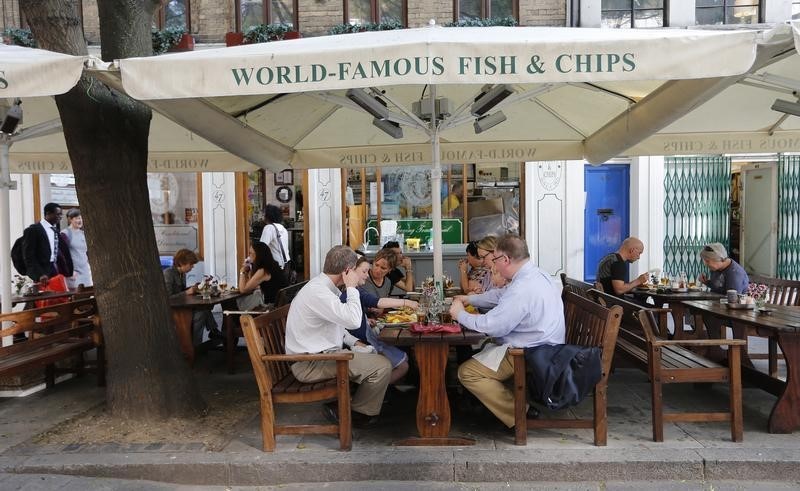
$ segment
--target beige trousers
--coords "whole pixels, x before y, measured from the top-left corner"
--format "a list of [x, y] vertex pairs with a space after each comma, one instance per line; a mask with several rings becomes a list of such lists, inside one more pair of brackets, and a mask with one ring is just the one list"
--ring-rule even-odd
[[492, 370], [473, 358], [468, 360], [459, 366], [458, 377], [463, 386], [473, 394], [503, 423], [508, 427], [513, 427], [515, 423], [514, 412], [514, 398], [512, 389], [504, 382], [513, 376], [512, 356], [507, 352], [496, 371]]
[[[353, 353], [354, 357], [349, 362], [349, 380], [360, 385], [351, 401], [351, 410], [370, 416], [379, 415], [392, 370], [391, 364], [387, 358], [380, 354], [368, 353]], [[297, 362], [292, 365], [291, 369], [295, 377], [302, 382], [311, 383], [336, 377], [336, 361], [311, 361], [309, 362]]]

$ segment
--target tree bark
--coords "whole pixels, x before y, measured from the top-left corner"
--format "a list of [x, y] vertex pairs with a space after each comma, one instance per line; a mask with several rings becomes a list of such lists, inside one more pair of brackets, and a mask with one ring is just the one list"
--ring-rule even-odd
[[[194, 416], [206, 409], [191, 372], [180, 353], [167, 302], [167, 295], [160, 267], [149, 203], [146, 170], [151, 111], [148, 107], [106, 86], [91, 76], [84, 75], [76, 87], [56, 99], [72, 166], [88, 244], [98, 307], [102, 319], [108, 360], [107, 406], [114, 416], [143, 420]], [[103, 55], [105, 60], [152, 54], [150, 26], [158, 0], [98, 0]], [[26, 0], [20, 4], [40, 48], [76, 55], [87, 53], [75, 0]]]

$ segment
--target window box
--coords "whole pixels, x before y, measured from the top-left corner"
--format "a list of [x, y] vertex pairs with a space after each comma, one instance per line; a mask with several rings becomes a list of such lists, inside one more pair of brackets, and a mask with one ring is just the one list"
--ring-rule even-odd
[[168, 52], [176, 52], [191, 51], [194, 49], [195, 43], [194, 37], [188, 33], [184, 33], [181, 37], [177, 44], [176, 44], [169, 49]]

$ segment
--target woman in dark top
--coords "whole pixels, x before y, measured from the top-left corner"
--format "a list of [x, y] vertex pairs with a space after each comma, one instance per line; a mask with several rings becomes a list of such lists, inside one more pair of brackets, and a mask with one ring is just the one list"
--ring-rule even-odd
[[239, 282], [239, 290], [244, 294], [252, 292], [257, 288], [261, 289], [266, 304], [274, 303], [280, 289], [288, 286], [281, 268], [273, 257], [267, 245], [259, 241], [253, 241], [250, 246], [247, 260], [240, 271]]
[[[180, 249], [174, 254], [172, 266], [166, 268], [163, 272], [167, 292], [170, 296], [175, 295], [193, 295], [197, 293], [196, 284], [187, 288], [186, 281], [186, 274], [191, 271], [199, 259], [195, 253], [188, 249]], [[194, 345], [199, 345], [202, 341], [204, 329], [209, 331], [209, 337], [220, 337], [222, 336], [210, 310], [197, 310], [193, 312], [193, 320], [192, 337]]]

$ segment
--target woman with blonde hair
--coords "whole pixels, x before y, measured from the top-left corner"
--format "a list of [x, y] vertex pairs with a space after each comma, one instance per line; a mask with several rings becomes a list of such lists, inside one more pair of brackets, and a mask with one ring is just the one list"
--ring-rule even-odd
[[490, 273], [484, 275], [482, 279], [482, 293], [496, 288], [492, 281], [493, 262], [492, 260], [497, 242], [497, 237], [489, 235], [477, 242], [478, 257], [482, 262], [483, 267]]

